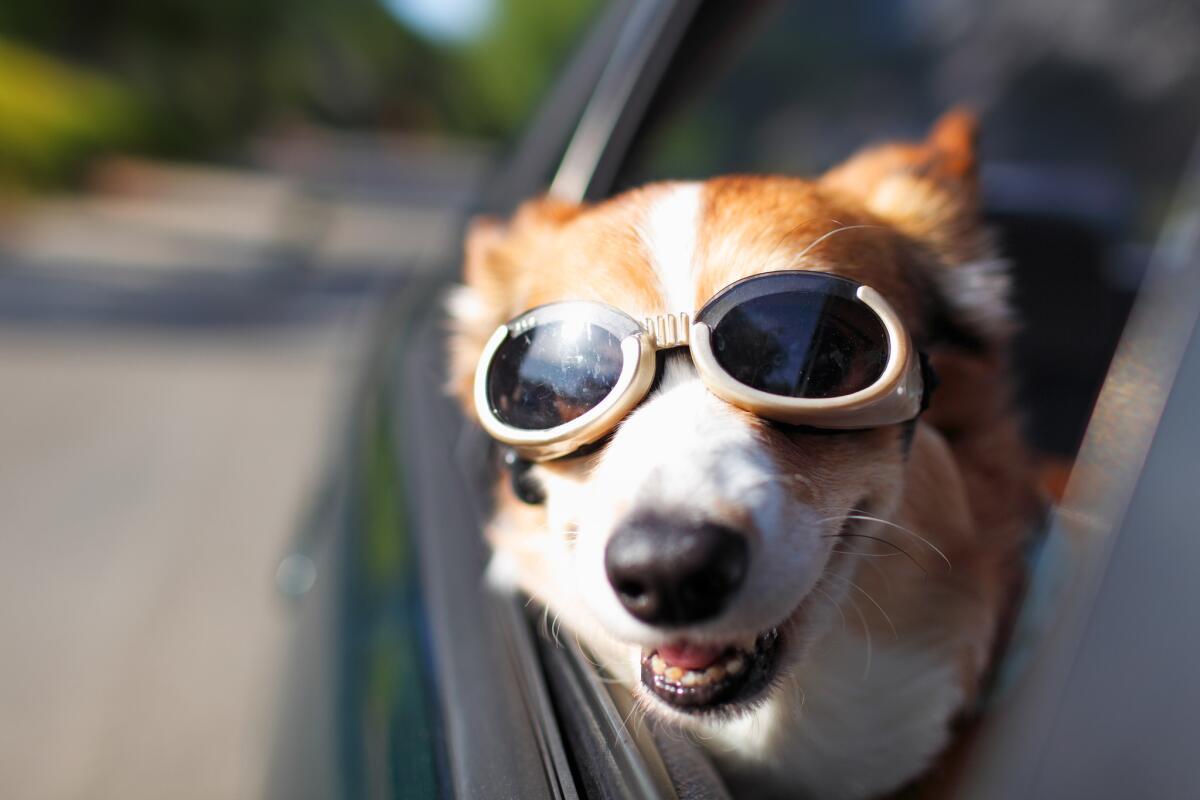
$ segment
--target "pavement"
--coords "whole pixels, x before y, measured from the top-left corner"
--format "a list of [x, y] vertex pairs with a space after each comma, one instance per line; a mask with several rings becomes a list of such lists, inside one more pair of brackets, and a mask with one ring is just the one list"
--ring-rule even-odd
[[358, 332], [332, 323], [313, 330], [174, 338], [111, 333], [102, 336], [4, 330], [0, 335], [0, 454], [0, 621], [6, 646], [0, 674], [0, 793], [7, 798], [229, 798], [257, 796], [263, 778], [288, 627], [286, 608], [274, 592], [273, 572], [310, 494], [338, 400], [356, 359]]
[[483, 162], [477, 153], [448, 153], [423, 143], [379, 153], [359, 146], [327, 148], [274, 143], [254, 170], [220, 170], [131, 162], [112, 164], [94, 194], [43, 201], [0, 224], [0, 678], [0, 798], [247, 798], [261, 795], [289, 636], [290, 610], [275, 588], [274, 573], [311, 497], [361, 360], [378, 299], [451, 248], [460, 207]]

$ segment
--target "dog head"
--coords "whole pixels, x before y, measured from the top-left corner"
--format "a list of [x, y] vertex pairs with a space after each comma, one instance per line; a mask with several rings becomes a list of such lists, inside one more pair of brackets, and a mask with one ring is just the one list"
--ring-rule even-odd
[[[545, 497], [541, 505], [523, 504], [504, 481], [489, 534], [496, 553], [494, 569], [548, 606], [657, 712], [686, 723], [755, 709], [826, 628], [860, 561], [843, 556], [851, 536], [873, 541], [870, 531], [901, 505], [911, 462], [934, 436], [901, 424], [853, 432], [825, 433], [776, 425], [722, 401], [708, 391], [684, 352], [665, 357], [654, 389], [603, 442], [583, 455], [536, 464], [529, 473]], [[485, 342], [499, 324], [534, 306], [567, 299], [609, 303], [636, 319], [697, 309], [724, 286], [757, 273], [800, 269], [835, 273], [872, 286], [894, 306], [920, 348], [950, 335], [983, 348], [1006, 335], [1005, 285], [978, 219], [973, 120], [956, 112], [941, 120], [923, 143], [870, 149], [814, 181], [775, 176], [719, 178], [703, 182], [654, 184], [587, 207], [541, 199], [525, 204], [510, 222], [476, 221], [467, 240], [464, 286], [452, 298], [451, 382], [471, 414], [471, 379]], [[962, 493], [952, 474], [943, 489]]]

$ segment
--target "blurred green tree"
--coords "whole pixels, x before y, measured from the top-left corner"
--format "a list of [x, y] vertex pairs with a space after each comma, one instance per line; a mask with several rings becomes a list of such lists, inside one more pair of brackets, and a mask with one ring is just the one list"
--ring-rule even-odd
[[[486, 25], [474, 38], [451, 42], [422, 37], [377, 0], [7, 0], [0, 8], [0, 74], [0, 180], [41, 183], [69, 178], [95, 152], [117, 148], [172, 157], [204, 158], [228, 156], [251, 132], [294, 122], [385, 131], [420, 131], [437, 135], [506, 138], [520, 127], [595, 7], [597, 0], [496, 0]], [[37, 111], [37, 103], [59, 108], [58, 116]]]
[[25, 188], [52, 185], [69, 179], [90, 155], [116, 144], [131, 145], [135, 140], [137, 109], [131, 97], [114, 82], [83, 70], [70, 68], [29, 49], [0, 41], [0, 192], [7, 193]]

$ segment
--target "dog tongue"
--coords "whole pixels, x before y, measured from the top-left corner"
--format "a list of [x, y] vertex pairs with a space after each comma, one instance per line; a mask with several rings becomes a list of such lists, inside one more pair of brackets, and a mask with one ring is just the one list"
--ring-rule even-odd
[[660, 657], [670, 665], [686, 669], [702, 669], [713, 663], [724, 652], [725, 648], [720, 646], [694, 644], [685, 642], [677, 644], [660, 647], [657, 652]]

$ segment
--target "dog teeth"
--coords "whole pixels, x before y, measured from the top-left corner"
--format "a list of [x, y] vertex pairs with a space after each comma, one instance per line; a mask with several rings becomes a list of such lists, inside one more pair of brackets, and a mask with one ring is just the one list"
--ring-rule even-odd
[[744, 640], [732, 646], [725, 655], [705, 668], [693, 669], [672, 665], [655, 650], [649, 655], [647, 665], [659, 684], [672, 684], [678, 687], [693, 689], [713, 685], [744, 674], [750, 669], [752, 659], [756, 657], [756, 637], [752, 637], [749, 646], [745, 646]]
[[724, 663], [711, 666], [705, 669], [684, 669], [667, 665], [661, 658], [656, 656], [651, 658], [650, 665], [655, 674], [660, 676], [668, 682], [684, 687], [700, 687], [719, 682], [732, 675], [737, 675], [745, 669], [745, 665], [740, 657], [729, 659]]

